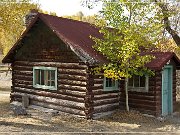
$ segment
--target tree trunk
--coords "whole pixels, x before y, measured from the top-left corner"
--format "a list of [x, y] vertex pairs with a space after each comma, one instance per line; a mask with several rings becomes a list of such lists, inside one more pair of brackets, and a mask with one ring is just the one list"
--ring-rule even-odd
[[179, 38], [178, 32], [173, 29], [172, 28], [170, 24], [170, 22], [168, 16], [168, 9], [166, 4], [160, 1], [156, 0], [154, 1], [157, 2], [162, 11], [164, 17], [163, 21], [164, 21], [165, 28], [172, 37], [173, 39], [177, 45], [178, 46], [180, 46], [180, 36]]
[[128, 96], [128, 78], [125, 78], [125, 88], [126, 100], [126, 109], [129, 113], [129, 109]]

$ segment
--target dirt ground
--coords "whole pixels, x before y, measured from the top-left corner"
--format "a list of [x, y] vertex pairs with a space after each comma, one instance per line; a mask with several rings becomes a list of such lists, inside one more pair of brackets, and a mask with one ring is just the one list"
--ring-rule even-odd
[[[11, 81], [11, 75], [5, 76], [5, 73], [0, 73], [0, 134], [45, 134], [95, 134], [117, 134], [121, 133], [136, 134], [165, 134], [163, 135], [170, 134], [180, 134], [180, 117], [179, 112], [174, 113], [177, 114], [164, 120], [160, 120], [156, 118], [152, 117], [148, 117], [134, 111], [128, 113], [124, 111], [117, 111], [109, 117], [102, 118], [97, 120], [87, 120], [82, 118], [78, 118], [64, 114], [60, 114], [56, 116], [52, 117], [48, 114], [38, 112], [38, 111], [31, 115], [23, 116], [16, 116], [10, 111], [9, 106], [9, 97]], [[175, 107], [180, 108], [180, 103]]]

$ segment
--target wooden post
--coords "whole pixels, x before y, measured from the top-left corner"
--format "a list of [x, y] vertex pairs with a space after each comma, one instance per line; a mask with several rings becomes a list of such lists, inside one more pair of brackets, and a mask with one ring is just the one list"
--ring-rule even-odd
[[29, 98], [27, 94], [23, 94], [22, 99], [22, 105], [25, 109], [26, 108], [29, 106]]

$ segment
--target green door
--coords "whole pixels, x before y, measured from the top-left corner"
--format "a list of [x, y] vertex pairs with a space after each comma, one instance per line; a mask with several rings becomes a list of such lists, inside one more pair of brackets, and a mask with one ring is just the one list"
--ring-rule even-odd
[[173, 80], [172, 73], [172, 66], [168, 66], [170, 65], [166, 66], [163, 68], [162, 77], [162, 115], [165, 116], [171, 114], [173, 110], [173, 106], [172, 102], [173, 104], [172, 99], [173, 99], [172, 96], [172, 81], [173, 83], [172, 78]]

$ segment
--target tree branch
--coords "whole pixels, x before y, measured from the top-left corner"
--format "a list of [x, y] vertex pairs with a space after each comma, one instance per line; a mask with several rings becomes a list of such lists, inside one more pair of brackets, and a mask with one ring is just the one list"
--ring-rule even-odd
[[175, 42], [179, 47], [180, 45], [180, 38], [177, 32], [171, 28], [170, 22], [168, 16], [168, 12], [167, 14], [168, 10], [167, 5], [165, 3], [157, 1], [157, 0], [154, 1], [157, 2], [162, 11], [164, 17], [163, 21], [164, 21], [165, 28], [172, 37]]

